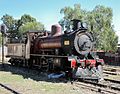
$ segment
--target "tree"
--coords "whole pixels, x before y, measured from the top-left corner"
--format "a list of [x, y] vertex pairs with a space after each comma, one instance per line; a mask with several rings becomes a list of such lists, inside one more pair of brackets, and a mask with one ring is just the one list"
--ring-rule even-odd
[[82, 20], [84, 16], [85, 12], [86, 11], [82, 10], [79, 4], [75, 4], [74, 7], [74, 8], [69, 7], [65, 7], [60, 10], [60, 13], [63, 14], [64, 14], [64, 15], [63, 19], [59, 21], [59, 22], [63, 29], [66, 28], [68, 31], [70, 28], [70, 21], [73, 19], [78, 19]]
[[13, 30], [15, 27], [17, 20], [16, 20], [11, 16], [7, 14], [5, 15], [3, 15], [3, 17], [1, 19], [3, 22], [7, 27], [10, 31], [14, 31]]
[[21, 25], [20, 21], [15, 19], [11, 16], [7, 14], [3, 15], [3, 17], [1, 19], [6, 26], [7, 26], [8, 30], [9, 34], [10, 33], [9, 37], [15, 37], [16, 35], [19, 36], [20, 35], [18, 31], [18, 30]]
[[[117, 40], [118, 38], [115, 34], [115, 32], [111, 23], [112, 23], [112, 18], [113, 14], [112, 13], [112, 9], [107, 7], [101, 6], [96, 6], [91, 13], [93, 18], [92, 20], [89, 20], [90, 24], [89, 25], [92, 26], [93, 26], [93, 30], [90, 31], [92, 31], [97, 35], [96, 40], [96, 45], [97, 49], [107, 51], [111, 51], [109, 50], [113, 51], [116, 51], [117, 49], [117, 45], [118, 41]], [[91, 22], [93, 22], [93, 24], [91, 25]]]
[[22, 16], [21, 15], [21, 19], [20, 19], [23, 24], [22, 25], [19, 29], [20, 32], [23, 33], [24, 33], [29, 30], [44, 30], [44, 25], [42, 23], [35, 21], [37, 20], [29, 15], [25, 14]]
[[25, 15], [21, 16], [21, 19], [20, 19], [23, 24], [25, 24], [29, 22], [37, 22], [36, 19], [27, 14], [23, 14]]
[[6, 26], [7, 26], [8, 30], [9, 34], [10, 33], [9, 37], [13, 37], [13, 38], [17, 36], [17, 37], [21, 37], [21, 34], [25, 32], [26, 31], [31, 30], [29, 29], [36, 30], [43, 30], [44, 29], [44, 25], [42, 23], [38, 22], [37, 21], [37, 20], [29, 15], [25, 14], [23, 16], [22, 15], [20, 19], [15, 19], [11, 16], [7, 14], [3, 15], [3, 17], [1, 19]]
[[25, 33], [26, 31], [33, 30], [44, 30], [44, 25], [39, 22], [28, 22], [26, 23], [22, 26], [19, 28], [19, 30], [21, 33]]
[[101, 50], [108, 51], [113, 50], [111, 51], [116, 51], [118, 41], [118, 37], [115, 34], [115, 32], [111, 23], [112, 23], [112, 18], [113, 14], [112, 13], [112, 9], [108, 7], [100, 6], [100, 5], [95, 7], [92, 11], [88, 11], [81, 9], [80, 5], [79, 4], [75, 4], [73, 8], [69, 7], [65, 7], [61, 9], [60, 13], [64, 14], [64, 15], [63, 19], [59, 21], [59, 22], [63, 28], [65, 27], [69, 29], [70, 29], [70, 20], [75, 19], [77, 19], [82, 20], [82, 21], [87, 23], [88, 25], [88, 31], [91, 31], [93, 34], [95, 38], [96, 42], [96, 49]]

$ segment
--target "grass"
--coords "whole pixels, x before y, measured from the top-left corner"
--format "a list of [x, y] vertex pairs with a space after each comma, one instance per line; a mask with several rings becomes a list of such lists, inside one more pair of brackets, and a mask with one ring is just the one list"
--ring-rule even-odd
[[6, 72], [0, 71], [0, 82], [5, 84], [13, 88], [15, 89], [13, 90], [16, 90], [22, 93], [27, 91], [31, 92], [29, 91], [34, 92], [39, 92], [37, 91], [42, 92], [57, 92], [59, 89], [61, 91], [62, 90], [63, 92], [64, 88], [63, 89], [62, 84], [55, 84], [51, 82], [39, 81], [35, 81], [29, 78], [28, 79], [24, 79], [21, 75], [13, 74], [9, 72]]
[[11, 92], [6, 90], [5, 89], [1, 87], [0, 90], [0, 94], [11, 94]]
[[[80, 88], [76, 88], [76, 86], [72, 85], [69, 83], [63, 83], [61, 80], [61, 82], [51, 79], [53, 80], [48, 80], [46, 75], [44, 75], [40, 73], [38, 72], [40, 71], [36, 71], [32, 70], [28, 72], [27, 70], [23, 68], [20, 68], [7, 66], [6, 65], [5, 70], [2, 70], [0, 67], [0, 83], [4, 84], [16, 91], [22, 94], [77, 94], [75, 93], [80, 94], [97, 94], [91, 91]], [[0, 94], [11, 94], [10, 92], [0, 87]], [[85, 92], [87, 91], [88, 93]]]
[[[0, 82], [5, 84], [9, 86], [13, 89], [17, 91], [18, 92], [26, 94], [31, 94], [29, 93], [34, 94], [61, 94], [62, 91], [63, 93], [64, 94], [69, 94], [70, 92], [69, 90], [73, 89], [71, 88], [73, 87], [69, 84], [70, 85], [62, 83], [57, 83], [42, 81], [35, 81], [29, 78], [28, 79], [24, 79], [21, 75], [18, 75], [14, 74], [14, 75], [9, 72], [5, 72], [1, 71], [3, 72], [0, 71]], [[70, 93], [75, 94], [74, 90]], [[3, 92], [6, 94], [6, 91]], [[2, 90], [1, 88], [0, 92]]]

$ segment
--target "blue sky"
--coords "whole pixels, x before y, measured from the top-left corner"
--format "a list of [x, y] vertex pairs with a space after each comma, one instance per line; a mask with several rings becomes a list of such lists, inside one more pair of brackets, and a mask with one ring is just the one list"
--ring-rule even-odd
[[76, 4], [79, 4], [77, 3], [81, 4], [81, 7], [82, 9], [91, 10], [97, 5], [103, 5], [107, 7], [111, 7], [113, 10], [113, 23], [115, 27], [115, 29], [120, 36], [120, 10], [119, 12], [120, 6], [120, 0], [0, 0], [0, 19], [4, 14], [8, 14], [11, 15], [16, 18], [20, 18], [21, 16], [21, 15], [25, 14], [29, 14], [34, 17], [38, 19], [37, 20], [41, 22], [45, 25], [46, 29], [50, 30], [50, 26], [53, 24], [55, 24], [61, 19], [63, 15], [60, 14], [60, 9], [66, 6], [70, 6], [73, 7], [75, 3]]

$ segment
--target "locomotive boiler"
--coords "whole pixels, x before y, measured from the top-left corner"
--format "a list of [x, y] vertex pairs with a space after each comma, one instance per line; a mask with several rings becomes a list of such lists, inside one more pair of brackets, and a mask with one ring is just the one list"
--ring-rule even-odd
[[[72, 30], [67, 30], [63, 33], [60, 25], [52, 25], [51, 32], [42, 31], [36, 32], [27, 32], [23, 38], [18, 42], [11, 42], [7, 43], [8, 49], [8, 56], [11, 57], [10, 61], [12, 65], [19, 65], [38, 68], [42, 70], [51, 71], [62, 71], [72, 73], [72, 77], [81, 77], [86, 78], [90, 77], [92, 78], [94, 76], [98, 78], [102, 78], [102, 69], [103, 59], [99, 59], [92, 51], [94, 46], [94, 39], [91, 33], [87, 31], [86, 25], [79, 20], [72, 20], [73, 24], [71, 25], [73, 26]], [[19, 51], [22, 51], [20, 55]], [[17, 52], [16, 54], [14, 53]]]

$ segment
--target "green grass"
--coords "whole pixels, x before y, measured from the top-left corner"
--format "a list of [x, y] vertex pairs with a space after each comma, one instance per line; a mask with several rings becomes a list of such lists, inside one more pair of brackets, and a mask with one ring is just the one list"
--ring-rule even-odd
[[[1, 70], [0, 73], [0, 83], [4, 84], [16, 91], [22, 94], [95, 94], [97, 93], [86, 89], [80, 88], [78, 88], [74, 85], [72, 85], [69, 83], [58, 82], [54, 80], [46, 80], [47, 76], [45, 78], [45, 75], [41, 74], [37, 74], [39, 73], [38, 71], [34, 71], [32, 70], [29, 72], [28, 72], [25, 70], [21, 68], [7, 66], [6, 69], [7, 70]], [[12, 94], [10, 93], [6, 93], [10, 91], [8, 91], [0, 87], [0, 94]]]
[[59, 92], [67, 92], [65, 93], [63, 94], [66, 94], [68, 92], [70, 91], [68, 90], [72, 87], [65, 85], [67, 84], [61, 83], [55, 83], [43, 81], [36, 81], [32, 79], [28, 78], [26, 78], [24, 79], [22, 75], [13, 74], [10, 72], [6, 72], [0, 71], [0, 83], [3, 83], [9, 86], [15, 90], [20, 91], [18, 92], [23, 93], [27, 92], [25, 93], [33, 92], [33, 94], [37, 92], [40, 92], [44, 94], [62, 94]]
[[5, 82], [3, 83], [8, 82], [16, 82], [21, 81], [22, 82], [23, 77], [19, 75], [11, 75], [11, 73], [9, 72], [0, 72], [0, 82]]

